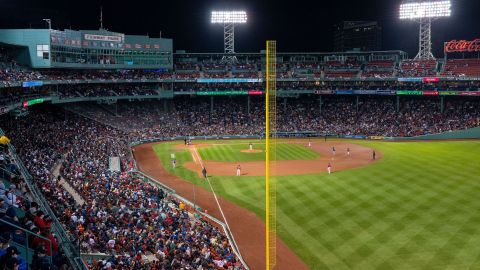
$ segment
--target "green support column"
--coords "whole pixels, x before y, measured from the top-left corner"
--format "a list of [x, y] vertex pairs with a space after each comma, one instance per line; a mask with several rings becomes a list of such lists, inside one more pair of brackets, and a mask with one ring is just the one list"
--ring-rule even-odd
[[250, 96], [247, 96], [247, 113], [250, 114]]
[[284, 98], [283, 107], [284, 107], [284, 111], [286, 111], [287, 107], [287, 98]]
[[440, 103], [441, 107], [441, 113], [445, 112], [444, 111], [444, 97], [442, 96], [440, 100], [441, 105]]
[[167, 112], [168, 110], [167, 101], [165, 98], [163, 101], [163, 108], [164, 112]]
[[400, 107], [399, 100], [399, 96], [397, 96], [396, 99], [396, 111], [399, 112], [399, 105]]

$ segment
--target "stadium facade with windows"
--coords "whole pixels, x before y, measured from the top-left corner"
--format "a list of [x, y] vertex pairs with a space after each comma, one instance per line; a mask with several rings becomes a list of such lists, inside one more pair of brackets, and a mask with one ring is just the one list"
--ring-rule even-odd
[[[7, 224], [10, 232], [18, 227], [38, 242], [47, 243], [38, 250], [31, 249], [30, 242], [11, 242], [23, 251], [24, 263], [30, 263], [34, 253], [46, 252], [50, 264], [68, 263], [76, 269], [82, 269], [85, 262], [97, 270], [112, 264], [117, 269], [127, 269], [125, 265], [141, 268], [149, 264], [168, 264], [177, 267], [224, 267], [245, 268], [237, 248], [228, 238], [228, 232], [217, 230], [203, 219], [186, 228], [175, 228], [196, 233], [200, 230], [207, 230], [216, 243], [230, 243], [223, 245], [210, 245], [194, 237], [177, 250], [164, 245], [166, 240], [174, 236], [175, 241], [183, 240], [176, 232], [156, 230], [171, 221], [177, 225], [183, 220], [197, 220], [180, 206], [183, 201], [164, 188], [151, 184], [146, 177], [135, 171], [129, 147], [133, 142], [190, 136], [229, 136], [258, 137], [264, 134], [265, 53], [235, 53], [235, 63], [223, 62], [225, 53], [192, 53], [181, 51], [174, 53], [171, 39], [156, 39], [143, 36], [131, 36], [104, 30], [90, 31], [20, 29], [0, 31], [0, 126], [11, 140], [11, 144], [0, 147], [0, 179], [10, 191], [11, 183], [23, 187], [17, 201], [10, 204], [17, 210], [8, 221], [15, 221], [15, 213], [22, 213], [22, 221], [27, 222], [29, 211], [45, 226], [27, 227], [26, 223]], [[404, 51], [389, 51], [326, 53], [278, 53], [277, 68], [278, 108], [278, 127], [284, 136], [340, 136], [360, 138], [408, 137], [478, 127], [480, 123], [480, 66], [478, 41], [451, 41], [445, 44], [446, 58], [434, 60], [411, 60]], [[59, 186], [52, 174], [52, 168], [60, 163], [58, 172], [87, 203], [79, 206], [72, 197]], [[134, 233], [127, 227], [138, 220], [149, 223], [150, 234]], [[142, 190], [141, 199], [130, 197], [138, 190]], [[99, 220], [112, 226], [107, 228], [96, 226]], [[123, 212], [127, 202], [132, 202], [132, 209]], [[87, 205], [94, 199], [98, 202], [95, 208]], [[110, 205], [118, 206], [118, 213], [111, 210]], [[155, 258], [153, 262], [144, 258], [146, 254]], [[126, 237], [114, 237], [120, 230]], [[64, 254], [62, 262], [56, 254]], [[151, 209], [144, 212], [145, 204]], [[160, 219], [163, 212], [168, 218]]]
[[0, 43], [9, 44], [15, 52], [15, 59], [21, 64], [35, 69], [58, 68], [91, 69], [126, 69], [130, 68], [157, 69], [172, 69], [172, 40], [163, 38], [151, 38], [147, 36], [127, 35], [102, 29], [90, 31], [84, 30], [76, 31], [67, 29], [63, 31], [48, 29], [9, 29], [0, 31]]

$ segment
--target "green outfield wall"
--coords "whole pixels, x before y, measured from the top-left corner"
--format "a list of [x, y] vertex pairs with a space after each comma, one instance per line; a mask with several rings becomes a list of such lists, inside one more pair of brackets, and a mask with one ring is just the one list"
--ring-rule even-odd
[[411, 137], [402, 137], [388, 138], [384, 138], [387, 140], [447, 140], [452, 139], [450, 140], [461, 139], [479, 139], [480, 137], [480, 127], [476, 127], [476, 128], [467, 129], [463, 130], [460, 130], [445, 132], [437, 134], [433, 134]]

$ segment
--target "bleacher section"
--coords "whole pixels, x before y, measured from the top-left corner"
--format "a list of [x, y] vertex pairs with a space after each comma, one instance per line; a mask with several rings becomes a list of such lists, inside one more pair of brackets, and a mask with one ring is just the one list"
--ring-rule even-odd
[[455, 76], [476, 77], [480, 77], [480, 59], [452, 59], [446, 61], [444, 69], [442, 73], [443, 76]]
[[405, 60], [401, 62], [400, 70], [399, 74], [402, 76], [407, 77], [419, 77], [434, 76], [436, 75], [437, 61], [435, 60]]
[[329, 71], [325, 71], [325, 77], [328, 78], [350, 78], [355, 77], [358, 75], [359, 71], [335, 71], [331, 70]]
[[378, 77], [376, 78], [390, 77], [394, 76], [395, 69], [396, 63], [394, 60], [373, 60], [365, 64], [363, 74], [362, 72], [362, 77]]

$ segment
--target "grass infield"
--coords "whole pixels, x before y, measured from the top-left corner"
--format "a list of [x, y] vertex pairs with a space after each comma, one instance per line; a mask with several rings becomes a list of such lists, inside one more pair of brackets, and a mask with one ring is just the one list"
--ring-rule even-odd
[[[278, 177], [278, 235], [313, 269], [480, 269], [480, 174], [480, 141], [442, 142], [405, 142], [349, 141], [355, 143], [374, 148], [383, 153], [383, 158], [371, 166], [327, 174], [284, 176]], [[264, 177], [213, 177], [212, 182], [218, 194], [264, 218]], [[205, 188], [205, 182], [198, 178], [197, 174], [182, 167], [182, 163], [193, 160], [188, 150], [173, 150], [174, 143], [162, 143], [154, 146], [154, 150], [168, 171]], [[215, 147], [201, 149], [202, 158], [226, 161], [236, 161], [239, 154], [233, 145], [222, 149]], [[306, 147], [300, 148], [306, 153], [300, 153], [297, 147], [287, 148], [285, 156], [314, 158]], [[174, 171], [170, 164], [170, 153], [175, 152], [179, 166]], [[247, 154], [253, 161], [256, 154]]]
[[[253, 150], [259, 150], [262, 152], [254, 153], [246, 153], [240, 151], [249, 149], [249, 143], [241, 142], [233, 142], [228, 144], [214, 144], [209, 147], [203, 148], [199, 148], [198, 151], [203, 160], [207, 160], [229, 162], [258, 161], [265, 161], [265, 143], [252, 143]], [[320, 154], [300, 144], [295, 144], [277, 143], [277, 160], [313, 160], [318, 158]]]

